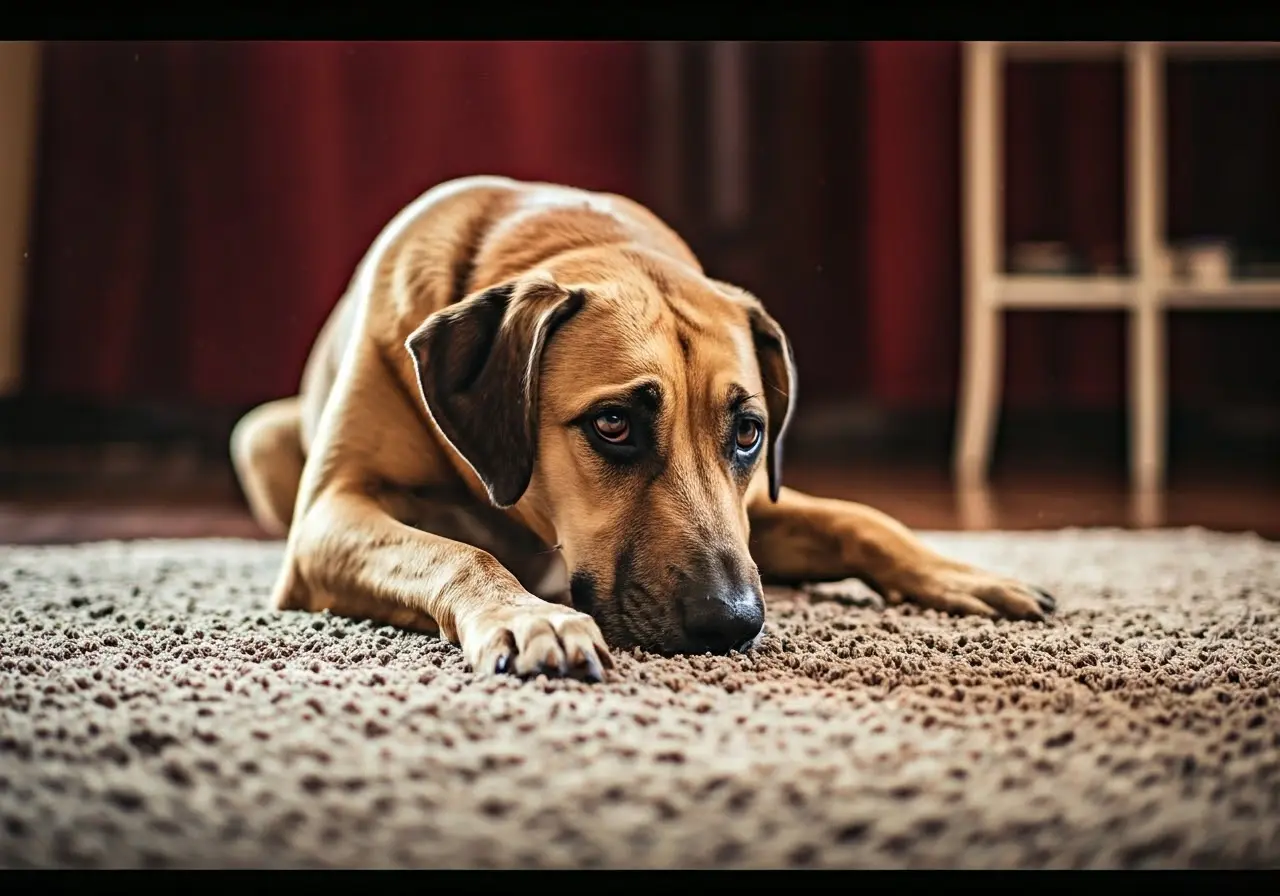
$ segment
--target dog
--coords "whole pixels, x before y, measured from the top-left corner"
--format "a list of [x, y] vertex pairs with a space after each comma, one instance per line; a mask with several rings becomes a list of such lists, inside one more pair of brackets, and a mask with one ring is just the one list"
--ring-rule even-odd
[[288, 541], [272, 601], [279, 610], [323, 611], [439, 634], [458, 647], [475, 673], [604, 680], [615, 663], [609, 649], [637, 648], [663, 655], [747, 650], [760, 638], [765, 620], [763, 585], [861, 579], [891, 602], [907, 600], [945, 612], [1042, 620], [1055, 602], [1043, 589], [969, 566], [930, 550], [900, 522], [868, 506], [806, 495], [782, 486], [782, 446], [796, 397], [796, 368], [787, 337], [756, 296], [708, 276], [687, 244], [650, 210], [623, 196], [480, 175], [436, 185], [400, 212], [374, 241], [314, 343], [297, 396], [260, 405], [238, 421], [231, 438], [232, 461], [252, 512], [262, 528]]

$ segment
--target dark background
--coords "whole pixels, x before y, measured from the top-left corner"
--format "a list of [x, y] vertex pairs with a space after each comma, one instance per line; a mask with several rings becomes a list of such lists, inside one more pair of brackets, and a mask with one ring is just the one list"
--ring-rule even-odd
[[[10, 445], [183, 444], [214, 464], [225, 461], [227, 432], [238, 414], [253, 404], [294, 392], [312, 340], [369, 242], [396, 211], [432, 184], [463, 174], [497, 173], [625, 193], [649, 204], [687, 237], [711, 273], [755, 290], [789, 332], [799, 357], [801, 392], [793, 457], [915, 456], [937, 471], [948, 466], [960, 347], [959, 44], [952, 42], [743, 43], [730, 83], [714, 78], [724, 50], [711, 43], [66, 42], [43, 47], [38, 166], [29, 260], [24, 372], [20, 391], [0, 404], [0, 439]], [[1007, 80], [1007, 240], [1059, 239], [1082, 251], [1124, 256], [1123, 85], [1120, 63], [1016, 63]], [[1225, 233], [1265, 254], [1280, 247], [1280, 67], [1267, 61], [1174, 64], [1169, 74], [1169, 236]], [[1018, 456], [1056, 465], [1089, 461], [1124, 475], [1124, 321], [1121, 313], [1012, 313], [996, 473]], [[1172, 476], [1195, 459], [1221, 467], [1280, 458], [1280, 315], [1185, 312], [1170, 320]], [[743, 124], [733, 215], [717, 211], [716, 176], [727, 163], [721, 114], [725, 95], [739, 98]], [[71, 468], [43, 468], [28, 454], [4, 469], [3, 488], [67, 479]]]

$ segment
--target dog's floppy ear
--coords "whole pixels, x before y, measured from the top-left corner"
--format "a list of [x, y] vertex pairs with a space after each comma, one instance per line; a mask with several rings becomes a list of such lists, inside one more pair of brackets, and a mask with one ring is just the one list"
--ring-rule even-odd
[[769, 418], [767, 440], [768, 474], [769, 493], [772, 501], [777, 502], [782, 483], [783, 439], [790, 421], [795, 403], [797, 377], [791, 345], [780, 325], [767, 313], [759, 299], [742, 288], [722, 281], [714, 280], [729, 296], [741, 303], [747, 313], [763, 383], [766, 404]]
[[486, 289], [431, 315], [405, 342], [414, 360], [423, 399], [438, 428], [473, 469], [485, 486], [494, 505], [506, 508], [516, 503], [528, 487], [534, 469], [538, 413], [538, 385], [543, 350], [551, 334], [583, 305], [582, 292], [565, 290], [547, 276], [516, 280]]
[[791, 345], [780, 325], [757, 302], [747, 308], [764, 388], [765, 400], [769, 416], [767, 442], [769, 492], [771, 500], [776, 502], [780, 493], [782, 476], [783, 440], [794, 409], [796, 388], [796, 372]]

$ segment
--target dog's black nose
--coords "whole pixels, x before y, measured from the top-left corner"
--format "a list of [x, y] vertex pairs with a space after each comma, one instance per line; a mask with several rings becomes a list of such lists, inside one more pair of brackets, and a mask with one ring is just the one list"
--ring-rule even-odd
[[700, 564], [699, 574], [690, 577], [683, 585], [679, 599], [683, 617], [683, 626], [689, 653], [725, 653], [734, 649], [742, 649], [759, 634], [763, 627], [765, 613], [762, 593], [756, 575], [746, 575], [739, 564], [730, 557], [721, 557]]
[[736, 594], [722, 595], [708, 595], [701, 600], [695, 600], [686, 605], [685, 629], [692, 653], [725, 653], [737, 648], [743, 648], [760, 633], [764, 622], [764, 607], [759, 595], [750, 590]]

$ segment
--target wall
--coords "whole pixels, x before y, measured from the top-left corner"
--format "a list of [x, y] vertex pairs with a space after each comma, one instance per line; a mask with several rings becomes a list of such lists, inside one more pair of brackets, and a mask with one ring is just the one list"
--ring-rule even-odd
[[35, 169], [35, 147], [39, 45], [33, 42], [6, 42], [0, 42], [0, 396], [15, 393], [21, 381], [23, 331], [25, 318], [29, 226]]

